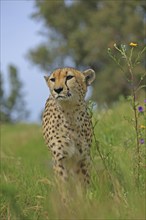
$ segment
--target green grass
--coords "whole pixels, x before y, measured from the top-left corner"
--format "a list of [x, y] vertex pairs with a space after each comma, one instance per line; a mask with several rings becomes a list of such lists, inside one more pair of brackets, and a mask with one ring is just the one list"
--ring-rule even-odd
[[[18, 124], [14, 125], [2, 125], [1, 130], [1, 212], [0, 220], [21, 220], [25, 219], [29, 220], [78, 219], [133, 219], [138, 220], [146, 218], [145, 207], [145, 176], [143, 163], [140, 173], [141, 180], [139, 189], [135, 187], [133, 171], [135, 149], [135, 140], [134, 129], [125, 117], [130, 118], [132, 113], [129, 109], [128, 104], [121, 102], [111, 109], [103, 110], [94, 114], [94, 118], [98, 122], [95, 129], [95, 133], [99, 143], [99, 147], [100, 151], [103, 156], [107, 169], [106, 170], [97, 150], [97, 146], [93, 143], [92, 150], [93, 169], [92, 170], [92, 183], [87, 193], [81, 196], [77, 195], [72, 197], [70, 204], [66, 207], [61, 202], [53, 181], [52, 167], [50, 155], [44, 143], [42, 136], [41, 127], [37, 125]], [[144, 145], [142, 145], [142, 152], [144, 152]]]

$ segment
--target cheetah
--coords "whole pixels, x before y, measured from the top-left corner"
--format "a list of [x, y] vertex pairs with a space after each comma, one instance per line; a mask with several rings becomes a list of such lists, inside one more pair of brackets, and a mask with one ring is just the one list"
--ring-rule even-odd
[[88, 112], [87, 105], [85, 101], [85, 96], [87, 91], [87, 87], [94, 81], [95, 77], [95, 72], [91, 69], [81, 72], [73, 68], [67, 68], [63, 68], [57, 69], [49, 76], [45, 76], [46, 82], [50, 90], [51, 95], [49, 97], [46, 102], [45, 109], [43, 115], [43, 123], [42, 121], [43, 133], [44, 139], [46, 144], [49, 148], [52, 154], [53, 162], [53, 167], [56, 174], [64, 181], [71, 178], [76, 176], [79, 181], [84, 183], [88, 185], [90, 182], [90, 167], [91, 163], [90, 154], [90, 148], [92, 141], [92, 125], [91, 118]]

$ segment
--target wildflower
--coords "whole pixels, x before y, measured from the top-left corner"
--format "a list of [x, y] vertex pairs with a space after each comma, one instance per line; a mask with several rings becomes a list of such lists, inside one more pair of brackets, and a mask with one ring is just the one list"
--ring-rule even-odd
[[141, 114], [143, 112], [143, 108], [144, 107], [140, 106], [139, 105], [138, 110]]
[[133, 47], [135, 47], [139, 44], [131, 42], [129, 45]]
[[141, 130], [142, 129], [145, 129], [146, 127], [146, 126], [142, 125], [140, 125]]
[[145, 105], [146, 103], [146, 98], [144, 101]]
[[142, 138], [138, 141], [140, 141], [140, 144], [144, 144], [144, 139]]

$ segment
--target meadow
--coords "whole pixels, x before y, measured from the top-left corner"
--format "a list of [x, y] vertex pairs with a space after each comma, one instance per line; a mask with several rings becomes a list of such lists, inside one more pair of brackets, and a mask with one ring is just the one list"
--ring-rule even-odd
[[31, 220], [78, 219], [105, 219], [142, 220], [146, 219], [146, 212], [145, 208], [146, 202], [145, 195], [146, 197], [145, 184], [146, 180], [144, 158], [146, 152], [144, 142], [140, 146], [141, 160], [138, 187], [135, 180], [136, 154], [136, 145], [135, 132], [132, 123], [133, 114], [127, 101], [122, 100], [110, 108], [106, 107], [94, 112], [93, 119], [95, 138], [91, 149], [92, 165], [92, 178], [91, 185], [86, 193], [81, 196], [73, 196], [72, 200], [69, 206], [64, 206], [61, 201], [55, 186], [53, 176], [51, 158], [46, 146], [45, 146], [42, 135], [41, 126], [34, 124], [1, 124], [1, 199], [0, 216], [0, 220]]

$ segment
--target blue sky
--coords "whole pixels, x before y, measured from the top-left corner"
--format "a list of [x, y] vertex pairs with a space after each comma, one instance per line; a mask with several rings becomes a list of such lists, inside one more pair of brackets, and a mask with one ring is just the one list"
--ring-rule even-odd
[[1, 0], [1, 37], [0, 41], [1, 45], [1, 69], [5, 83], [6, 92], [8, 90], [7, 75], [7, 68], [9, 64], [13, 64], [17, 66], [20, 74], [20, 78], [24, 85], [24, 91], [26, 95], [25, 97], [27, 104], [27, 106], [31, 113], [30, 117], [30, 121], [34, 122], [38, 121], [41, 110], [44, 108], [45, 102], [49, 94], [49, 91], [45, 83], [43, 75], [47, 74], [42, 72], [31, 64], [26, 57], [29, 49], [33, 48], [43, 41], [43, 37], [37, 33], [41, 30], [42, 24], [37, 22], [30, 18], [30, 16], [34, 11], [34, 0]]

